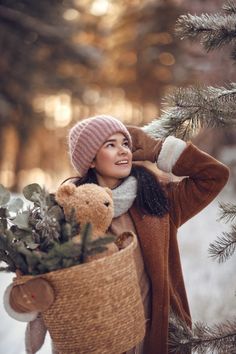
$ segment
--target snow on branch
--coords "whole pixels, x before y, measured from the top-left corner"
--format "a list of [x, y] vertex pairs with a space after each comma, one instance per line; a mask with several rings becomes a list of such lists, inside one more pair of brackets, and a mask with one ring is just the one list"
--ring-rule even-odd
[[224, 4], [222, 8], [226, 13], [232, 14], [236, 14], [236, 5], [235, 1], [230, 0]]
[[222, 323], [211, 326], [201, 323], [194, 323], [192, 330], [179, 318], [175, 314], [171, 313], [169, 323], [169, 342], [170, 352], [173, 353], [189, 354], [191, 352], [202, 354], [207, 352], [212, 353], [228, 353], [232, 354], [235, 353], [236, 339], [236, 317], [231, 321], [226, 321]]
[[142, 128], [148, 134], [154, 137], [166, 137], [170, 135], [173, 135], [184, 140], [188, 140], [198, 133], [201, 127], [222, 127], [232, 125], [236, 125], [236, 85], [232, 83], [229, 89], [222, 87], [209, 87], [203, 88], [199, 87], [179, 88], [173, 91], [174, 92], [164, 98], [164, 102], [167, 108], [160, 117]]
[[188, 14], [179, 17], [176, 24], [176, 34], [182, 39], [188, 38], [192, 39], [196, 39], [200, 38], [201, 43], [207, 51], [215, 49], [227, 44], [235, 40], [236, 36], [236, 26], [235, 28], [236, 21], [235, 14], [225, 15], [217, 14], [211, 15], [207, 14], [203, 14], [199, 16]]
[[236, 205], [229, 203], [220, 203], [219, 206], [220, 211], [220, 215], [219, 220], [222, 220], [226, 222], [227, 223], [233, 221], [236, 217]]

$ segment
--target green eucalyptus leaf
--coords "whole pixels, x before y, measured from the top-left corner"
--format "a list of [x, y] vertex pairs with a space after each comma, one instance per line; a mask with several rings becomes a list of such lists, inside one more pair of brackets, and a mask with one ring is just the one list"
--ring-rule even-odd
[[24, 240], [30, 237], [32, 237], [31, 234], [32, 236], [31, 229], [30, 231], [27, 227], [27, 229], [21, 229], [17, 227], [14, 225], [12, 225], [10, 229], [12, 233], [13, 233], [15, 238], [19, 240]]
[[16, 216], [12, 221], [18, 228], [23, 229], [28, 229], [29, 227], [29, 211], [27, 210], [28, 211], [24, 211]]
[[27, 231], [23, 230], [20, 230], [21, 232], [19, 239], [23, 241], [26, 244], [36, 243], [32, 235], [32, 234], [29, 233], [27, 229]]
[[6, 238], [7, 236], [8, 243], [12, 243], [12, 242], [15, 238], [15, 236], [13, 232], [9, 229], [6, 229], [5, 232]]
[[23, 192], [24, 197], [28, 200], [34, 202], [37, 200], [40, 195], [42, 195], [43, 191], [40, 185], [36, 183], [32, 183], [34, 184], [30, 184], [24, 187]]
[[27, 248], [33, 250], [37, 249], [39, 246], [39, 244], [32, 242], [27, 244]]
[[4, 186], [0, 184], [0, 205], [2, 206], [8, 203], [10, 199], [11, 194], [10, 193]]
[[24, 204], [21, 198], [15, 198], [11, 199], [8, 205], [8, 208], [9, 212], [17, 212], [21, 209], [22, 209]]

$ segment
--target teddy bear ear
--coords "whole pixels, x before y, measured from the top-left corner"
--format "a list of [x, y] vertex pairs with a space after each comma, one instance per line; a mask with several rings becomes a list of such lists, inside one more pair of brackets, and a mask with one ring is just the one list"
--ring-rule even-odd
[[106, 187], [104, 187], [105, 191], [108, 193], [111, 198], [112, 198], [112, 190], [110, 188]]
[[72, 184], [62, 185], [58, 188], [58, 189], [55, 194], [55, 198], [56, 200], [59, 204], [64, 201], [69, 197], [75, 193], [76, 187], [75, 185], [71, 183]]

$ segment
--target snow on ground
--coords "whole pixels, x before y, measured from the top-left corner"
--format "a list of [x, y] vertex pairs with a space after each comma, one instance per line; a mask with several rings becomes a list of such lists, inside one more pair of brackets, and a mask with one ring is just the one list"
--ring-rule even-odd
[[[230, 228], [226, 225], [215, 220], [219, 217], [218, 201], [235, 202], [235, 192], [228, 186], [218, 198], [200, 213], [184, 225], [179, 230], [179, 242], [185, 281], [191, 309], [192, 315], [194, 321], [203, 321], [209, 324], [220, 322], [222, 320], [231, 318], [236, 315], [236, 298], [235, 294], [236, 288], [236, 254], [229, 260], [225, 263], [219, 264], [208, 257], [208, 245], [224, 232]], [[0, 354], [24, 354], [24, 337], [25, 323], [16, 321], [12, 319], [6, 314], [1, 301], [0, 306]], [[13, 275], [0, 273], [0, 297], [2, 300], [4, 290], [11, 282]], [[39, 352], [41, 354], [47, 354], [51, 353], [50, 346], [50, 338], [47, 336], [44, 346]]]
[[219, 195], [217, 199], [201, 212], [185, 224], [179, 230], [179, 240], [180, 250], [185, 281], [187, 291], [192, 315], [194, 321], [203, 321], [209, 324], [215, 323], [225, 319], [229, 319], [236, 315], [236, 253], [224, 263], [219, 264], [217, 261], [209, 257], [208, 250], [209, 244], [215, 241], [218, 236], [222, 236], [222, 232], [229, 231], [229, 225], [224, 224], [216, 220], [219, 216], [218, 201], [230, 202], [235, 203], [235, 199], [234, 194], [225, 193]]

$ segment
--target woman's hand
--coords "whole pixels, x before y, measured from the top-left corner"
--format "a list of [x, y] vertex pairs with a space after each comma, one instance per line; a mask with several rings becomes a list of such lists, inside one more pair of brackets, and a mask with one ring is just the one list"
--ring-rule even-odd
[[135, 161], [143, 161], [147, 160], [152, 162], [156, 162], [160, 151], [162, 147], [162, 139], [156, 139], [146, 134], [141, 128], [133, 126], [127, 126], [127, 128], [131, 136], [132, 140], [133, 148], [132, 147], [133, 159]]
[[158, 179], [161, 183], [167, 184], [170, 182], [179, 180], [179, 178], [178, 178], [171, 173], [168, 173], [161, 170], [157, 167], [156, 163], [153, 163], [149, 161], [134, 161], [133, 164], [135, 166], [140, 166], [144, 167], [151, 172], [153, 172]]

